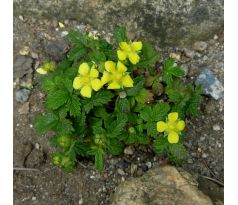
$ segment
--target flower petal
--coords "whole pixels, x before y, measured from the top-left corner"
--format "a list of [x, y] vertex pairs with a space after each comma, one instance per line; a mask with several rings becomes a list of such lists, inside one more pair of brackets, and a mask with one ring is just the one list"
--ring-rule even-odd
[[168, 134], [168, 139], [169, 143], [173, 144], [174, 143], [178, 143], [179, 139], [179, 136], [176, 132], [172, 131]]
[[82, 86], [82, 81], [81, 77], [75, 77], [73, 83], [73, 88], [76, 89], [80, 89]]
[[91, 68], [90, 73], [90, 77], [93, 78], [97, 78], [99, 74], [98, 70], [94, 68]]
[[117, 53], [118, 59], [122, 61], [126, 59], [127, 55], [127, 53], [122, 51], [123, 50], [117, 50]]
[[47, 70], [46, 72], [42, 67], [38, 68], [35, 70], [40, 74], [44, 75], [47, 74]]
[[105, 64], [105, 69], [109, 72], [115, 72], [115, 68], [116, 66], [115, 62], [111, 61], [106, 61]]
[[136, 42], [133, 42], [131, 45], [132, 50], [135, 51], [140, 51], [142, 48], [142, 42], [140, 41]]
[[95, 79], [91, 81], [91, 85], [93, 89], [93, 90], [98, 91], [103, 85], [103, 84], [99, 79]]
[[80, 92], [82, 96], [89, 98], [91, 98], [91, 94], [92, 90], [90, 86], [86, 85], [84, 86], [83, 86]]
[[127, 42], [122, 42], [118, 45], [120, 46], [122, 50], [126, 50], [130, 49], [130, 47]]
[[133, 83], [134, 83], [130, 76], [128, 75], [127, 75], [122, 78], [122, 82], [123, 86], [128, 87], [133, 87]]
[[168, 127], [166, 123], [162, 121], [158, 121], [160, 122], [157, 122], [157, 131], [160, 132], [164, 132], [167, 128]]
[[84, 76], [88, 74], [89, 73], [89, 69], [90, 69], [88, 64], [87, 63], [83, 63], [79, 66], [79, 70], [78, 71], [80, 75]]
[[173, 113], [169, 113], [168, 117], [168, 121], [171, 122], [175, 122], [178, 118], [178, 113], [176, 112], [171, 112]]
[[182, 120], [181, 120], [176, 124], [176, 128], [180, 131], [184, 130], [185, 126], [185, 122]]
[[138, 54], [134, 52], [130, 52], [132, 53], [129, 53], [129, 60], [130, 60], [132, 64], [137, 64], [139, 62], [140, 58]]
[[117, 67], [118, 72], [123, 73], [127, 71], [127, 67], [122, 63], [119, 61], [118, 60]]
[[110, 74], [108, 72], [104, 72], [102, 77], [101, 80], [102, 83], [105, 84], [111, 80]]
[[120, 85], [115, 81], [111, 82], [113, 83], [110, 83], [107, 89], [120, 89]]

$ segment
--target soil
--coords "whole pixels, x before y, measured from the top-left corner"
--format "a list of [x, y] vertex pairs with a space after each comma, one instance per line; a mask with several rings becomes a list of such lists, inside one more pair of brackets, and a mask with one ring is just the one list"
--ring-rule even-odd
[[[123, 156], [117, 157], [107, 156], [105, 160], [105, 170], [100, 175], [95, 169], [93, 160], [89, 158], [81, 160], [73, 173], [69, 174], [64, 172], [51, 164], [50, 153], [54, 152], [54, 148], [50, 147], [48, 140], [52, 133], [41, 136], [37, 135], [33, 127], [35, 120], [35, 115], [44, 113], [43, 103], [46, 95], [41, 91], [38, 82], [39, 76], [35, 72], [35, 68], [46, 59], [59, 60], [67, 53], [68, 44], [64, 37], [69, 29], [77, 29], [83, 32], [94, 31], [92, 27], [72, 20], [63, 21], [65, 28], [59, 28], [57, 21], [41, 20], [19, 16], [14, 18], [14, 117], [14, 205], [21, 205], [35, 204], [40, 205], [74, 205], [78, 204], [93, 205], [110, 204], [110, 199], [119, 183], [131, 177], [136, 177], [140, 176], [149, 169], [168, 162], [156, 156], [151, 148], [147, 146], [127, 147]], [[215, 100], [205, 96], [201, 108], [201, 114], [198, 118], [186, 120], [186, 126], [187, 138], [185, 144], [189, 152], [189, 159], [182, 167], [199, 178], [200, 188], [216, 202], [223, 202], [223, 189], [222, 185], [224, 178], [224, 125], [224, 99]], [[192, 48], [158, 48], [161, 52], [161, 56], [167, 57], [171, 55], [176, 57], [178, 64], [182, 65], [188, 70], [186, 80], [194, 82], [196, 78], [201, 72], [203, 68], [208, 68], [213, 71], [222, 83], [224, 78], [223, 57], [223, 32], [206, 42], [207, 46], [205, 50], [197, 52]], [[17, 102], [15, 92], [22, 88], [30, 90], [29, 96], [21, 102]], [[29, 46], [29, 52], [23, 58], [21, 49]], [[112, 35], [101, 31], [103, 36], [110, 40]], [[215, 183], [207, 178], [219, 181]], [[189, 50], [192, 55], [185, 54]]]

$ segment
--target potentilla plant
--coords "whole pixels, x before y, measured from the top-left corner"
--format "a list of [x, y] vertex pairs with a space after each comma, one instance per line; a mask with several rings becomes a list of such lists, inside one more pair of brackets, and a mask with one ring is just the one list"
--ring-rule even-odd
[[52, 129], [55, 133], [50, 139], [51, 146], [58, 148], [58, 152], [52, 154], [52, 160], [54, 164], [69, 172], [73, 171], [78, 158], [91, 156], [95, 157], [95, 165], [97, 170], [102, 171], [104, 167], [103, 161], [105, 154], [119, 155], [123, 152], [124, 146], [144, 144], [152, 147], [157, 154], [169, 158], [170, 162], [179, 165], [186, 159], [187, 153], [183, 143], [186, 117], [197, 116], [201, 100], [201, 88], [193, 85], [184, 83], [182, 79], [184, 72], [170, 57], [163, 62], [163, 69], [158, 70], [155, 66], [159, 59], [159, 55], [149, 43], [140, 41], [131, 41], [127, 37], [125, 28], [117, 27], [114, 32], [115, 45], [112, 45], [102, 38], [84, 34], [77, 31], [69, 31], [68, 38], [72, 46], [66, 58], [57, 64], [51, 61], [44, 62], [37, 72], [42, 75], [40, 81], [43, 91], [47, 93], [47, 98], [44, 104], [46, 109], [46, 114], [36, 116], [35, 130], [41, 135]]

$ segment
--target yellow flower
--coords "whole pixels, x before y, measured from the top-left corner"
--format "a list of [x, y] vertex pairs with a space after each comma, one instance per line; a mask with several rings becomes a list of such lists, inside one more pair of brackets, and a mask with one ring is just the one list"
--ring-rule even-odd
[[129, 74], [126, 73], [127, 69], [127, 68], [124, 64], [119, 61], [116, 63], [112, 61], [106, 61], [105, 63], [105, 67], [106, 71], [104, 71], [103, 76], [101, 80], [103, 84], [109, 83], [108, 84], [108, 89], [119, 89], [122, 87], [133, 87], [133, 81], [129, 75]]
[[129, 59], [132, 64], [137, 64], [139, 62], [140, 58], [138, 54], [138, 53], [142, 48], [142, 42], [140, 41], [136, 42], [133, 42], [129, 44], [126, 42], [122, 42], [119, 44], [120, 48], [121, 49], [117, 51], [118, 59], [122, 61], [126, 59], [126, 58], [130, 58]]
[[179, 135], [182, 130], [184, 130], [185, 126], [185, 122], [183, 120], [179, 120], [178, 118], [178, 114], [177, 112], [173, 112], [168, 115], [168, 118], [166, 122], [162, 121], [157, 122], [157, 131], [160, 132], [164, 132], [168, 135], [168, 139], [169, 143], [177, 143], [179, 140]]
[[36, 71], [40, 74], [44, 75], [51, 71], [54, 71], [56, 67], [56, 63], [53, 61], [48, 61], [44, 62], [42, 66], [36, 69]]
[[96, 91], [97, 91], [103, 86], [102, 82], [98, 79], [97, 78], [99, 74], [98, 70], [97, 69], [96, 70], [94, 65], [90, 68], [88, 64], [86, 63], [82, 63], [79, 67], [79, 71], [78, 69], [79, 76], [75, 77], [73, 83], [74, 90], [75, 89], [81, 89], [80, 94], [85, 97], [89, 98], [91, 97], [92, 89]]

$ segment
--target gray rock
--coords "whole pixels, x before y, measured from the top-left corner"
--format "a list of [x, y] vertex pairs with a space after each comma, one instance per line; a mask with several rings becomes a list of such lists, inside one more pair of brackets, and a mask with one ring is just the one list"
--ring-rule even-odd
[[195, 42], [193, 46], [194, 50], [199, 51], [204, 51], [207, 47], [207, 43], [202, 41], [197, 41], [199, 42]]
[[21, 90], [17, 90], [16, 93], [16, 101], [22, 103], [26, 102], [28, 100], [30, 93], [30, 91], [26, 89], [19, 89]]
[[21, 78], [25, 75], [28, 74], [32, 74], [33, 71], [32, 66], [33, 62], [32, 58], [25, 56], [16, 56], [14, 59], [13, 67], [14, 75], [15, 78]]
[[69, 48], [69, 43], [68, 41], [64, 39], [59, 39], [61, 40], [56, 40], [46, 41], [45, 44], [45, 50], [48, 56], [53, 60], [58, 61], [62, 60], [65, 56], [66, 53]]
[[223, 0], [216, 0], [212, 1], [208, 0], [166, 0], [152, 0], [148, 1], [140, 0], [132, 0], [130, 1], [124, 0], [119, 1], [117, 0], [54, 0], [49, 1], [45, 0], [38, 1], [32, 0], [14, 0], [14, 15], [18, 16], [22, 14], [25, 16], [32, 16], [40, 18], [74, 19], [84, 23], [88, 23], [96, 28], [94, 29], [110, 31], [117, 25], [124, 25], [128, 28], [129, 32], [139, 34], [141, 37], [149, 39], [157, 43], [161, 46], [170, 44], [171, 45], [191, 44], [191, 42], [212, 38], [214, 34], [223, 29], [224, 22], [223, 13], [224, 8], [223, 4]]
[[176, 168], [169, 166], [163, 166], [165, 167], [155, 168], [150, 170], [145, 174], [142, 177], [136, 178], [126, 181], [118, 186], [112, 199], [111, 205], [129, 205], [133, 204], [140, 205], [160, 205], [165, 204], [170, 205], [174, 204], [179, 205], [190, 205], [194, 204], [199, 205], [211, 205], [213, 204], [210, 198], [202, 193], [198, 188], [198, 184], [194, 178], [188, 173], [182, 170], [178, 171]]
[[216, 76], [212, 71], [208, 69], [204, 69], [200, 75], [197, 78], [195, 83], [198, 84], [202, 85], [203, 87], [204, 94], [209, 95], [215, 99], [217, 100], [223, 97], [224, 90], [223, 86]]
[[24, 103], [23, 106], [22, 104], [18, 110], [19, 114], [25, 114], [29, 113], [29, 102]]

